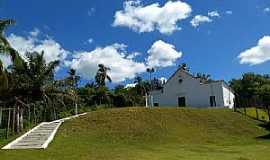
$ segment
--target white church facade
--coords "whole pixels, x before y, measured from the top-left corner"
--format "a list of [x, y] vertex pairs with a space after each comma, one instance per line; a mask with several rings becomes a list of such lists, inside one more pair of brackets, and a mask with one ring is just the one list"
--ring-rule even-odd
[[228, 85], [225, 81], [221, 80], [222, 81], [217, 81], [205, 82], [189, 73], [189, 72], [181, 68], [179, 68], [168, 80], [164, 85], [162, 89], [151, 92], [151, 100], [153, 106], [176, 107], [186, 107], [184, 106], [201, 108], [208, 107], [212, 107], [233, 108], [234, 106], [234, 102], [235, 96], [233, 91]]

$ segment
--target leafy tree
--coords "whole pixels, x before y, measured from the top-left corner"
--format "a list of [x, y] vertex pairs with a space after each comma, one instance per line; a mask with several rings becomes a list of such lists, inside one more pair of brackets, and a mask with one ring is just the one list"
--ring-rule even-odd
[[257, 118], [259, 117], [258, 114], [257, 107], [261, 108], [261, 106], [265, 106], [264, 108], [269, 114], [269, 107], [268, 109], [269, 103], [268, 101], [269, 97], [269, 91], [268, 89], [270, 84], [270, 80], [269, 75], [263, 75], [252, 73], [244, 73], [242, 77], [238, 79], [234, 79], [230, 81], [230, 86], [232, 87], [236, 94], [236, 106], [239, 107], [244, 107], [246, 114], [246, 107], [256, 107]]
[[269, 118], [269, 122], [270, 120], [270, 84], [266, 84], [262, 85], [259, 89], [259, 95], [261, 98], [265, 107], [267, 110], [267, 111]]

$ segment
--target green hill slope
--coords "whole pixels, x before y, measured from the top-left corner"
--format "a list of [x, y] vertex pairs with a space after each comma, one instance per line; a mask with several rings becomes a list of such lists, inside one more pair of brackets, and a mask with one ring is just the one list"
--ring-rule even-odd
[[268, 132], [262, 128], [258, 127], [259, 122], [253, 120], [243, 116], [230, 110], [220, 109], [156, 109], [134, 108], [126, 108], [122, 109], [115, 109], [92, 112], [87, 115], [65, 123], [60, 129], [54, 141], [46, 151], [0, 151], [1, 160], [10, 159], [20, 159], [19, 156], [29, 160], [33, 159], [51, 159], [55, 160], [72, 159], [106, 159], [110, 160], [119, 159], [127, 160], [160, 159], [188, 159], [186, 160], [198, 159], [217, 160], [215, 159], [237, 160], [268, 159], [270, 155], [270, 141], [256, 138], [268, 134]]

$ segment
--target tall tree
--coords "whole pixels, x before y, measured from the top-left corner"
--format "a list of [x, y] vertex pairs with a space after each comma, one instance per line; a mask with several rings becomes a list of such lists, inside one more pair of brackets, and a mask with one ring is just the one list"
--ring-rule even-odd
[[69, 90], [70, 95], [74, 96], [73, 97], [74, 104], [75, 110], [75, 114], [78, 114], [78, 95], [76, 90], [78, 86], [78, 81], [79, 83], [80, 78], [77, 74], [76, 76], [76, 71], [75, 69], [71, 69], [68, 71], [69, 77], [68, 75], [67, 80], [68, 84], [72, 87]]
[[72, 86], [70, 87], [74, 88], [78, 87], [78, 84], [80, 80], [80, 75], [79, 77], [76, 73], [76, 70], [74, 69], [70, 69], [68, 72], [69, 76], [68, 74], [67, 81], [69, 82], [67, 82], [69, 86]]
[[102, 64], [99, 64], [98, 66], [98, 70], [95, 77], [95, 80], [99, 88], [100, 87], [104, 87], [106, 83], [106, 80], [110, 81], [108, 82], [112, 82], [112, 81], [109, 75], [108, 76], [108, 71], [110, 71], [110, 68], [109, 68]]

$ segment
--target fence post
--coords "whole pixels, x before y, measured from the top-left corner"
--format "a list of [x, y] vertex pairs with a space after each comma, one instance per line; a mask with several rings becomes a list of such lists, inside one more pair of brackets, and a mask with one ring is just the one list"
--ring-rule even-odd
[[17, 105], [16, 108], [16, 130], [19, 134], [20, 130], [20, 116], [19, 105]]
[[16, 111], [14, 106], [13, 110], [13, 114], [12, 119], [13, 117], [12, 126], [12, 132], [14, 136], [15, 133], [15, 127], [16, 115]]
[[10, 115], [11, 117], [10, 109], [8, 109], [8, 120], [7, 124], [8, 122], [7, 127], [6, 133], [6, 137], [7, 139], [9, 135], [10, 123]]

